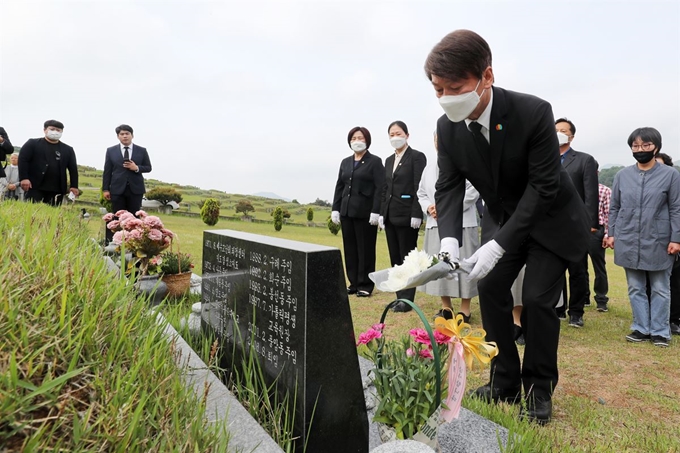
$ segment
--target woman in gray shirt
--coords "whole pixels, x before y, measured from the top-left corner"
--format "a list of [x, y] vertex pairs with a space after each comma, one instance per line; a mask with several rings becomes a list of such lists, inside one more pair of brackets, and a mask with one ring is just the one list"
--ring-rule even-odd
[[[675, 256], [680, 250], [680, 173], [674, 169], [657, 163], [653, 156], [661, 150], [661, 136], [657, 129], [646, 127], [637, 129], [627, 138], [637, 164], [625, 168], [616, 174], [613, 184], [609, 217], [609, 235], [607, 245], [615, 251], [615, 263], [625, 269], [628, 286], [628, 292], [633, 314], [632, 332], [626, 336], [627, 341], [636, 342], [651, 340], [656, 346], [667, 347], [671, 337], [669, 323], [670, 301], [670, 275]], [[651, 286], [651, 298], [647, 299], [646, 288], [647, 276]]]

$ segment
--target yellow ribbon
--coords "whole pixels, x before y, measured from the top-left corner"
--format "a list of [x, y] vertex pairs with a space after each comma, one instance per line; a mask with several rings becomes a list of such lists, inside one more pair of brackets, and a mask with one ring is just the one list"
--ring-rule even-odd
[[465, 362], [468, 369], [472, 369], [473, 359], [475, 359], [483, 365], [487, 365], [497, 355], [499, 351], [495, 342], [489, 342], [485, 341], [486, 333], [484, 329], [478, 328], [473, 328], [470, 324], [463, 322], [463, 315], [457, 314], [453, 320], [447, 320], [441, 316], [435, 319], [435, 327], [438, 332], [451, 337], [451, 342], [459, 342], [463, 347], [463, 353]]

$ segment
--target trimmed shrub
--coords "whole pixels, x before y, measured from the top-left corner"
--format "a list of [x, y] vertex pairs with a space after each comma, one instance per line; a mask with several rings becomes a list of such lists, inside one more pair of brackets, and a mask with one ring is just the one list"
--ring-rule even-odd
[[220, 205], [219, 201], [213, 198], [209, 198], [205, 200], [205, 201], [201, 209], [201, 218], [204, 223], [210, 226], [215, 226], [219, 219], [220, 209]]

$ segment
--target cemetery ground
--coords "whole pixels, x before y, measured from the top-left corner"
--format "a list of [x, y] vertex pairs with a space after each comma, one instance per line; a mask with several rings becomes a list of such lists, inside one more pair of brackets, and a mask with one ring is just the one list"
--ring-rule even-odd
[[[623, 269], [613, 264], [613, 253], [609, 250], [607, 256], [610, 287], [609, 313], [598, 313], [594, 307], [586, 307], [585, 327], [580, 329], [569, 327], [562, 322], [559, 353], [560, 380], [554, 395], [553, 421], [544, 428], [517, 421], [518, 407], [505, 405], [489, 406], [468, 398], [464, 399], [464, 406], [522, 435], [532, 446], [529, 451], [520, 447], [517, 451], [632, 452], [680, 452], [680, 380], [677, 375], [680, 364], [680, 338], [675, 336], [668, 349], [655, 347], [650, 343], [634, 344], [626, 342], [624, 337], [629, 331], [631, 313]], [[275, 232], [273, 225], [221, 220], [213, 229], [229, 229], [342, 248], [342, 237], [331, 235], [327, 228], [284, 225], [282, 231]], [[384, 308], [395, 296], [390, 293], [382, 293], [376, 290], [370, 298], [349, 297], [356, 336], [378, 321]], [[208, 229], [199, 219], [167, 215], [161, 217], [167, 227], [182, 236], [182, 250], [190, 252], [200, 264], [203, 230]], [[388, 335], [402, 336], [421, 322], [414, 313], [390, 313], [386, 319]], [[434, 314], [439, 308], [438, 298], [418, 292], [415, 300], [427, 315]], [[389, 268], [389, 261], [384, 232], [379, 232], [377, 244], [377, 269]], [[488, 371], [475, 371], [468, 374], [468, 388], [472, 389], [488, 381]], [[472, 304], [472, 324], [481, 326], [478, 301], [475, 297]], [[460, 301], [454, 300], [454, 309]], [[422, 234], [419, 243], [422, 248]]]
[[[112, 451], [222, 451], [226, 436], [204, 427], [200, 404], [191, 404], [192, 396], [183, 391], [175, 366], [154, 322], [143, 315], [145, 307], [135, 303], [130, 288], [107, 279], [100, 254], [86, 246], [88, 237], [99, 236], [100, 222], [95, 215], [85, 224], [78, 221], [76, 209], [63, 208], [61, 220], [47, 220], [49, 207], [25, 205], [19, 207], [3, 204], [0, 214], [4, 258], [0, 265], [0, 397], [0, 436], [8, 436], [21, 420], [34, 419], [33, 432], [36, 442], [48, 442], [68, 451], [97, 451], [105, 441]], [[637, 452], [680, 452], [680, 380], [676, 379], [680, 363], [678, 336], [667, 349], [625, 342], [631, 316], [623, 270], [613, 265], [613, 255], [609, 254], [610, 311], [604, 314], [587, 307], [584, 329], [569, 328], [563, 322], [559, 352], [560, 382], [554, 396], [554, 420], [544, 428], [516, 421], [518, 408], [504, 405], [488, 406], [466, 398], [463, 405], [509, 428], [528, 442], [512, 451]], [[221, 220], [213, 229], [231, 229], [342, 248], [342, 237], [330, 235], [328, 229], [286, 225], [277, 233], [273, 225]], [[166, 227], [180, 235], [182, 251], [191, 253], [200, 265], [204, 224], [197, 218], [169, 215], [161, 216]], [[384, 307], [394, 296], [376, 291], [371, 298], [349, 297], [356, 335], [378, 321]], [[415, 314], [388, 314], [388, 335], [401, 336], [420, 324]], [[415, 300], [426, 314], [434, 314], [439, 307], [437, 298], [418, 293]], [[378, 235], [377, 269], [389, 268], [384, 232]], [[191, 298], [170, 305], [175, 319], [189, 313]], [[488, 371], [468, 373], [468, 389], [488, 381]], [[481, 325], [476, 298], [473, 302], [472, 324]], [[74, 439], [79, 440], [79, 448], [69, 448]], [[0, 437], [0, 445], [6, 448], [6, 437]]]

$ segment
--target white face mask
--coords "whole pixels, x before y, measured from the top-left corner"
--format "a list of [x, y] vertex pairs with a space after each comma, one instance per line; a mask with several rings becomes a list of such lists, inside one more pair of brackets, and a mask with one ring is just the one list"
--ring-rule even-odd
[[358, 153], [364, 151], [367, 147], [365, 142], [358, 140], [357, 141], [353, 141], [350, 145], [353, 151]]
[[[459, 122], [465, 120], [476, 108], [480, 101], [480, 95], [478, 95], [476, 91], [481, 82], [481, 78], [475, 89], [470, 92], [458, 95], [452, 95], [442, 96], [438, 99], [440, 104], [450, 121], [455, 122]], [[482, 92], [483, 95], [484, 90]]]
[[58, 131], [52, 130], [48, 130], [46, 133], [46, 137], [50, 139], [50, 140], [57, 141], [61, 138], [62, 134], [63, 133]]
[[406, 137], [395, 136], [390, 138], [390, 142], [393, 148], [397, 149], [401, 149], [406, 143]]
[[560, 146], [567, 144], [569, 141], [569, 136], [561, 132], [557, 132], [557, 136], [558, 140]]

